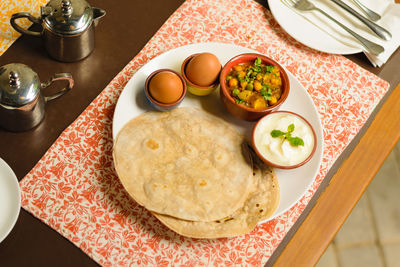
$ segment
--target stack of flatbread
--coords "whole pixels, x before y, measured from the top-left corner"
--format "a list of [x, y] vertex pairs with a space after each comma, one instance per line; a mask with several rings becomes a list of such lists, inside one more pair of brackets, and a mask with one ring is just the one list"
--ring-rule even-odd
[[134, 200], [149, 210], [165, 225], [181, 235], [198, 238], [209, 238], [230, 237], [250, 232], [259, 222], [270, 217], [277, 207], [280, 195], [278, 182], [273, 170], [258, 159], [246, 143], [243, 136], [230, 125], [222, 120], [201, 110], [192, 108], [179, 108], [168, 112], [147, 112], [133, 119], [125, 125], [116, 138], [113, 154], [116, 171], [124, 187]]

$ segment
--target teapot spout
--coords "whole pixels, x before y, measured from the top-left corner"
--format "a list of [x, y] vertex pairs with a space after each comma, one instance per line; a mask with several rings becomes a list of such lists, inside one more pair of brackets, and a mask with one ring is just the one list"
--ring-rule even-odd
[[91, 9], [93, 9], [93, 13], [94, 25], [97, 26], [100, 18], [101, 18], [106, 15], [106, 11], [102, 9], [94, 7]]

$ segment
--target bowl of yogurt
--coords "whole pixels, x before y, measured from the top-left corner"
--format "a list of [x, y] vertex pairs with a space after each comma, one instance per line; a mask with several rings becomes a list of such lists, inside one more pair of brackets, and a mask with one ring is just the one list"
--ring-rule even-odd
[[316, 149], [316, 135], [314, 130], [310, 123], [303, 117], [295, 113], [288, 111], [275, 111], [266, 115], [259, 120], [253, 128], [252, 141], [254, 149], [257, 154], [264, 162], [273, 167], [285, 169], [291, 169], [299, 167], [308, 162], [312, 157]]

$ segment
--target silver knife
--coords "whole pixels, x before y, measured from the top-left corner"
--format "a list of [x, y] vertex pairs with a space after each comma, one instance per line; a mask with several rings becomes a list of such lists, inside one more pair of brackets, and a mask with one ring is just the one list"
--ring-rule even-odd
[[358, 13], [352, 8], [345, 3], [340, 0], [330, 0], [332, 1], [353, 15], [361, 21], [367, 26], [375, 33], [381, 38], [385, 40], [390, 40], [392, 37], [391, 33], [382, 27], [378, 25], [370, 20], [364, 17]]

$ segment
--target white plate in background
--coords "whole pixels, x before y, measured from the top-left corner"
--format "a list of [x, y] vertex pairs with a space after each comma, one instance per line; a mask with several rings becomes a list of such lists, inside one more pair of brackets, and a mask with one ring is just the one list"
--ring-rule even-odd
[[[340, 54], [344, 55], [362, 52], [360, 45], [355, 44], [354, 38], [351, 36], [339, 26], [317, 11], [304, 12], [304, 17], [284, 4], [279, 0], [268, 0], [269, 7], [273, 16], [280, 25], [288, 34], [301, 43], [316, 50], [333, 54]], [[361, 25], [357, 19], [332, 2], [326, 0], [310, 1], [356, 32], [360, 33], [360, 30], [365, 30], [365, 26]], [[332, 37], [330, 33], [334, 33], [337, 38]], [[347, 0], [345, 4], [352, 5]]]
[[0, 242], [4, 240], [11, 231], [17, 221], [20, 210], [21, 203], [20, 196], [20, 191], [18, 182], [17, 178], [12, 170], [5, 161], [0, 158]]

